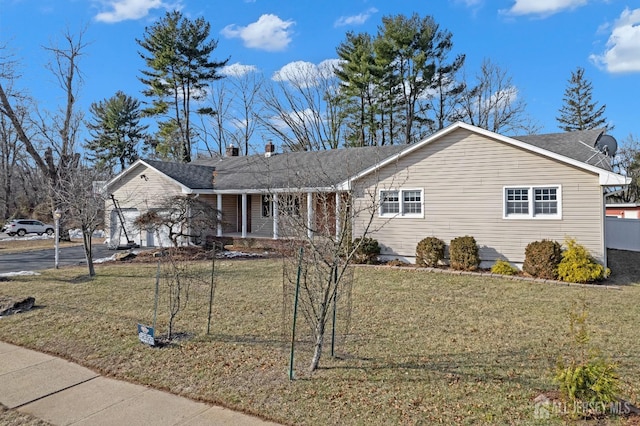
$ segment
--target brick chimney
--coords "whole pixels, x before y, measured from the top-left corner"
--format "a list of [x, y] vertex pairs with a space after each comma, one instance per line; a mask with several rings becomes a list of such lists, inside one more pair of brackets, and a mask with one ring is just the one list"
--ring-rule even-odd
[[232, 157], [239, 156], [239, 148], [237, 147], [235, 147], [231, 144], [226, 147], [226, 154], [225, 152], [226, 157]]
[[265, 157], [270, 157], [275, 154], [276, 147], [275, 146], [272, 142], [271, 140], [268, 140], [266, 145], [265, 148]]

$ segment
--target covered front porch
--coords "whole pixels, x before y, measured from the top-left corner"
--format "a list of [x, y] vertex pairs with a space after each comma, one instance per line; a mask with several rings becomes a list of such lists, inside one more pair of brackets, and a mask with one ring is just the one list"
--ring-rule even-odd
[[294, 192], [276, 191], [267, 193], [219, 193], [203, 195], [219, 212], [219, 219], [215, 233], [215, 237], [252, 238], [268, 238], [276, 240], [282, 238], [300, 237], [305, 236], [310, 238], [317, 234], [328, 236], [339, 236], [342, 231], [348, 198], [348, 192], [330, 192], [316, 191]]

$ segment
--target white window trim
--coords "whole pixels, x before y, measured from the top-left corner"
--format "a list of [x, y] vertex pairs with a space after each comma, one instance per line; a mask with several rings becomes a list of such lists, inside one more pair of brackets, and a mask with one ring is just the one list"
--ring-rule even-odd
[[[420, 188], [388, 188], [384, 189], [379, 189], [378, 196], [380, 201], [378, 211], [378, 216], [382, 218], [424, 218], [425, 205], [424, 194], [424, 189]], [[420, 207], [421, 213], [418, 214], [414, 213], [404, 213], [404, 199], [403, 192], [418, 191], [420, 194]], [[383, 214], [382, 211], [383, 198], [382, 195], [383, 192], [389, 192], [392, 191], [397, 191], [399, 199], [399, 213], [389, 213]]]
[[[556, 184], [541, 184], [539, 185], [512, 185], [504, 186], [502, 190], [503, 201], [502, 204], [502, 213], [503, 219], [514, 220], [522, 219], [531, 220], [558, 220], [562, 219], [562, 185]], [[535, 198], [534, 189], [539, 189], [542, 188], [557, 188], [557, 214], [535, 214]], [[528, 189], [528, 214], [507, 214], [507, 189]]]

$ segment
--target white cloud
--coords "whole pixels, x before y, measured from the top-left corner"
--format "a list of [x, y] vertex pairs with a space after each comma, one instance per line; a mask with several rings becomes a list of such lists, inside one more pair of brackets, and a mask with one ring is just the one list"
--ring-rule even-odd
[[296, 23], [290, 20], [285, 22], [277, 16], [272, 14], [264, 14], [255, 22], [244, 27], [233, 24], [225, 27], [220, 33], [227, 38], [241, 38], [246, 47], [259, 49], [269, 51], [281, 51], [287, 48], [291, 40], [291, 36], [292, 32], [290, 27]]
[[150, 10], [167, 6], [161, 0], [112, 0], [103, 2], [111, 11], [98, 13], [95, 17], [98, 22], [114, 23], [126, 20], [134, 20], [142, 18], [148, 15]]
[[600, 55], [591, 55], [590, 58], [592, 62], [612, 73], [633, 72], [640, 72], [640, 9], [630, 10], [628, 8], [623, 11], [618, 19], [613, 26], [611, 34], [608, 39], [605, 52]]
[[326, 80], [334, 77], [334, 69], [341, 64], [341, 60], [337, 59], [330, 59], [322, 61], [318, 66], [310, 62], [300, 61], [295, 61], [287, 64], [273, 74], [272, 79], [279, 82], [288, 82], [297, 87], [302, 88], [318, 86], [321, 80]]
[[367, 21], [372, 15], [379, 11], [375, 8], [369, 8], [368, 10], [360, 14], [352, 16], [343, 16], [337, 19], [335, 23], [334, 22], [334, 27], [338, 27], [350, 25], [361, 25]]
[[286, 81], [300, 87], [305, 87], [314, 86], [319, 74], [317, 66], [313, 63], [302, 61], [296, 61], [287, 64], [273, 74], [272, 79], [275, 81], [282, 82]]
[[235, 63], [224, 67], [220, 70], [220, 74], [227, 76], [234, 77], [240, 77], [242, 76], [258, 70], [256, 66], [252, 65], [243, 65], [239, 63]]
[[509, 9], [501, 12], [512, 15], [527, 15], [531, 14], [536, 15], [543, 15], [547, 16], [569, 9], [574, 9], [586, 5], [589, 0], [515, 0], [515, 4]]

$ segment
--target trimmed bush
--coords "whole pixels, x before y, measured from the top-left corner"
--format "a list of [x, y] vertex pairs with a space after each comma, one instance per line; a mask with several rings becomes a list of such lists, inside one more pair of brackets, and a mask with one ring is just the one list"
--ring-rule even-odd
[[506, 275], [515, 275], [520, 271], [516, 267], [512, 266], [508, 261], [502, 259], [498, 259], [491, 268], [491, 272], [495, 274]]
[[440, 261], [444, 259], [445, 251], [445, 243], [436, 237], [426, 237], [417, 244], [416, 251], [416, 264], [420, 266], [436, 267]]
[[558, 266], [562, 258], [562, 249], [560, 243], [550, 240], [546, 240], [532, 242], [528, 244], [525, 250], [525, 259], [523, 265], [523, 271], [536, 278], [550, 279], [555, 280], [558, 276]]
[[450, 265], [453, 269], [460, 270], [465, 270], [472, 271], [477, 269], [480, 263], [478, 248], [476, 241], [473, 236], [466, 236], [462, 237], [458, 237], [452, 240], [449, 247]]
[[381, 250], [377, 240], [369, 237], [365, 237], [363, 238], [356, 238], [353, 242], [353, 247], [355, 247], [353, 258], [354, 263], [363, 264], [373, 264], [377, 262], [377, 257], [380, 253]]
[[588, 250], [583, 246], [579, 244], [573, 239], [568, 239], [564, 242], [567, 247], [562, 254], [562, 259], [558, 266], [558, 277], [563, 281], [579, 283], [587, 283], [601, 280], [610, 274], [610, 270], [605, 270], [604, 266], [596, 262], [591, 256]]

